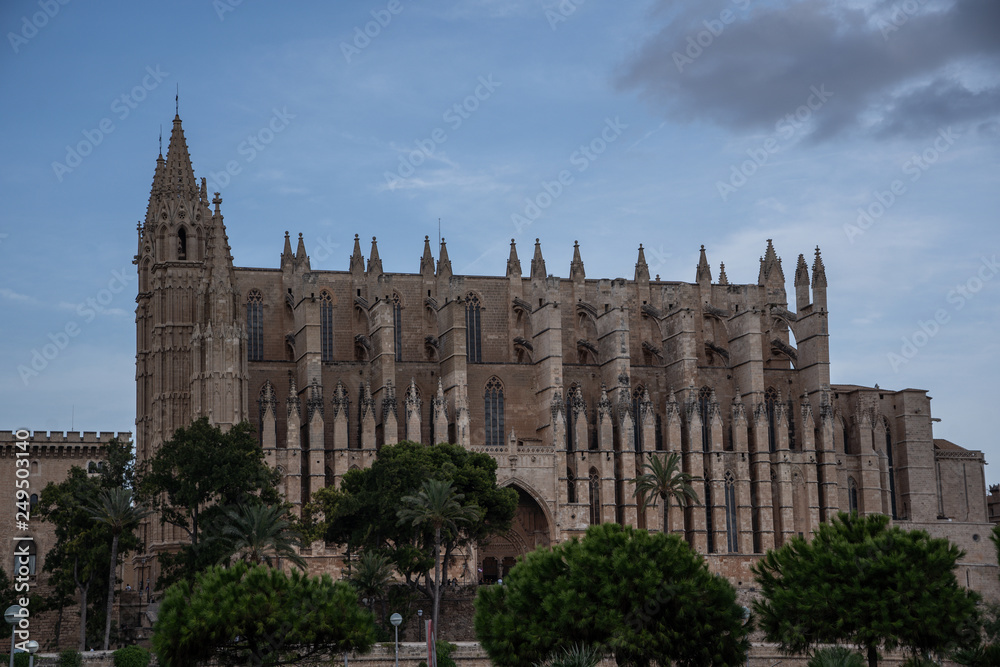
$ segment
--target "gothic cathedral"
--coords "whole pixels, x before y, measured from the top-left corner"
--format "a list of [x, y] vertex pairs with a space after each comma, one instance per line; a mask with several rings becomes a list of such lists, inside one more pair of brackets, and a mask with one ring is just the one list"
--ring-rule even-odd
[[[139, 228], [137, 264], [139, 283], [136, 312], [137, 456], [144, 460], [177, 429], [202, 416], [224, 428], [246, 419], [256, 427], [268, 461], [282, 472], [282, 492], [296, 508], [352, 468], [370, 465], [381, 447], [404, 439], [427, 444], [448, 441], [495, 457], [500, 484], [516, 487], [521, 502], [510, 533], [467, 555], [487, 581], [500, 576], [526, 551], [581, 535], [590, 524], [610, 521], [661, 531], [662, 506], [639, 507], [631, 483], [651, 456], [677, 452], [685, 471], [697, 476], [698, 505], [669, 513], [669, 525], [739, 587], [750, 586], [749, 563], [794, 535], [806, 535], [839, 510], [888, 514], [902, 525], [949, 537], [967, 552], [958, 578], [985, 593], [998, 587], [987, 518], [983, 455], [933, 437], [929, 395], [924, 390], [831, 385], [826, 271], [818, 247], [810, 263], [799, 254], [793, 275], [794, 301], [790, 304], [781, 260], [768, 240], [756, 283], [730, 284], [723, 264], [714, 277], [703, 246], [692, 282], [652, 279], [640, 245], [633, 280], [586, 277], [580, 246], [575, 247], [567, 279], [549, 274], [537, 239], [526, 276], [512, 240], [505, 276], [455, 276], [443, 239], [435, 257], [426, 236], [416, 273], [384, 273], [375, 237], [366, 259], [357, 234], [347, 270], [313, 270], [300, 233], [295, 251], [287, 231], [278, 268], [239, 268], [231, 255], [218, 192], [210, 200], [205, 181], [196, 181], [179, 117], [174, 117], [167, 157], [158, 156], [145, 222]], [[340, 553], [320, 542], [303, 551], [314, 571], [340, 572]], [[169, 548], [181, 537], [168, 526], [150, 526], [146, 539], [149, 553]]]

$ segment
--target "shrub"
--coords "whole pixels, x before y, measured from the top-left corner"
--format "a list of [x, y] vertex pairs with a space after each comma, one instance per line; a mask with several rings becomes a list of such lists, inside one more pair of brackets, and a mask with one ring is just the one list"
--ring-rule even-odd
[[148, 667], [151, 660], [151, 654], [148, 650], [136, 645], [132, 645], [116, 650], [113, 655], [113, 663], [114, 667]]
[[[14, 662], [15, 667], [28, 667], [29, 663], [29, 654], [25, 652], [15, 653]], [[9, 665], [10, 658], [9, 654], [0, 654], [0, 665]]]
[[867, 662], [863, 656], [856, 652], [844, 647], [837, 646], [819, 649], [815, 651], [807, 664], [807, 667], [867, 667]]
[[928, 657], [915, 655], [916, 656], [912, 656], [902, 663], [902, 667], [937, 667], [937, 663]]
[[554, 653], [552, 657], [544, 664], [548, 667], [596, 667], [600, 662], [602, 657], [601, 652], [594, 648], [581, 644], [574, 644], [562, 651]]
[[60, 667], [81, 667], [82, 663], [82, 654], [78, 651], [74, 649], [69, 649], [61, 652], [58, 659], [57, 666]]
[[[437, 641], [436, 646], [438, 667], [457, 667], [457, 663], [449, 656], [457, 646], [446, 641]], [[421, 661], [417, 667], [427, 667], [426, 661]]]

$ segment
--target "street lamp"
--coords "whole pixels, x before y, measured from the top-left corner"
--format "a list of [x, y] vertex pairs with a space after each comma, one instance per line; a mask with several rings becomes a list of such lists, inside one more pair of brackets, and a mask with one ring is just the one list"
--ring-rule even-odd
[[16, 604], [10, 606], [5, 610], [4, 617], [5, 621], [12, 626], [9, 667], [13, 667], [14, 663], [15, 645], [15, 633], [18, 621], [21, 615], [22, 607]]
[[29, 653], [29, 667], [33, 667], [33, 659], [34, 655], [38, 650], [39, 646], [36, 640], [29, 640], [26, 645], [27, 652]]
[[399, 662], [398, 628], [402, 621], [402, 616], [398, 613], [393, 613], [389, 619], [395, 630], [395, 667], [398, 667]]
[[418, 609], [417, 613], [418, 615], [418, 626], [419, 624], [418, 633], [419, 639], [422, 643], [423, 639], [423, 629], [422, 616], [423, 612], [422, 609]]

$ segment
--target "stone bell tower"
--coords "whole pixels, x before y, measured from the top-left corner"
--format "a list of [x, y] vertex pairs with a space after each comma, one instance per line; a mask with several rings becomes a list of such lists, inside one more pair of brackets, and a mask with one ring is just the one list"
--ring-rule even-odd
[[136, 356], [137, 403], [136, 434], [138, 462], [146, 459], [178, 429], [203, 416], [224, 429], [248, 417], [246, 333], [228, 240], [220, 208], [221, 200], [217, 192], [210, 202], [205, 181], [196, 182], [179, 115], [174, 117], [166, 159], [158, 155], [145, 221], [138, 228], [138, 254], [134, 257], [139, 279], [136, 312], [137, 339]]

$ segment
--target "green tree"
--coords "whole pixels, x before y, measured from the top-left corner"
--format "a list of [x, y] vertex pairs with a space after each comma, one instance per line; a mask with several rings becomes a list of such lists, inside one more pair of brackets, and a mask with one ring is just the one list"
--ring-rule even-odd
[[163, 571], [156, 585], [161, 589], [182, 577], [192, 581], [196, 573], [221, 560], [225, 556], [226, 544], [220, 540], [203, 540], [202, 535], [205, 526], [220, 525], [227, 508], [253, 504], [275, 505], [281, 502], [277, 491], [278, 473], [265, 463], [262, 449], [248, 422], [241, 422], [224, 433], [203, 417], [186, 428], [179, 428], [140, 469], [137, 482], [141, 498], [158, 512], [162, 523], [174, 525], [186, 532], [191, 542], [175, 554], [165, 553], [158, 556]]
[[285, 505], [246, 505], [226, 509], [220, 528], [220, 537], [226, 544], [228, 553], [225, 560], [233, 558], [255, 564], [275, 565], [277, 560], [285, 558], [298, 567], [306, 569], [306, 562], [295, 549], [302, 547], [301, 537], [287, 517], [288, 509]]
[[404, 497], [417, 495], [426, 479], [450, 480], [455, 490], [463, 495], [461, 503], [466, 506], [476, 505], [482, 512], [480, 521], [462, 526], [457, 532], [442, 530], [441, 580], [447, 580], [450, 556], [458, 550], [508, 530], [517, 508], [517, 492], [510, 488], [498, 488], [496, 481], [496, 462], [490, 455], [471, 452], [458, 445], [444, 444], [428, 446], [405, 441], [380, 449], [373, 464], [368, 468], [348, 471], [344, 476], [340, 489], [327, 488], [313, 494], [312, 503], [304, 510], [305, 523], [314, 522], [311, 537], [346, 546], [349, 553], [360, 550], [379, 551], [388, 555], [404, 581], [413, 589], [433, 598], [431, 583], [435, 561], [433, 554], [434, 530], [427, 524], [398, 523], [397, 513]]
[[546, 663], [536, 663], [536, 667], [597, 667], [603, 656], [597, 649], [581, 644], [575, 644], [570, 647], [568, 647], [554, 653]]
[[767, 638], [788, 653], [801, 653], [820, 643], [848, 642], [865, 648], [869, 667], [877, 667], [879, 649], [890, 651], [902, 647], [917, 655], [976, 642], [976, 594], [959, 586], [954, 573], [956, 562], [965, 553], [945, 539], [932, 539], [926, 532], [889, 527], [889, 518], [883, 515], [864, 516], [841, 513], [830, 522], [821, 525], [810, 542], [796, 536], [752, 566], [763, 596], [753, 604]]
[[122, 535], [133, 532], [150, 512], [144, 505], [134, 503], [132, 489], [120, 487], [101, 490], [96, 502], [90, 508], [91, 517], [97, 522], [105, 525], [110, 533], [111, 539], [105, 623], [103, 642], [103, 650], [108, 650], [110, 641], [111, 624], [117, 578], [116, 573], [119, 557], [119, 546]]
[[582, 540], [573, 539], [550, 548], [532, 551], [505, 577], [503, 585], [481, 587], [475, 600], [475, 632], [493, 663], [501, 667], [529, 664], [547, 659], [553, 653], [583, 642], [603, 654], [614, 654], [619, 665], [743, 665], [749, 648], [748, 626], [734, 589], [724, 577], [710, 573], [704, 559], [676, 535], [653, 533], [611, 523], [590, 527]]
[[386, 604], [388, 589], [392, 581], [393, 567], [391, 560], [385, 554], [374, 551], [364, 551], [354, 565], [348, 580], [362, 598], [379, 601], [381, 606], [380, 622], [385, 625], [387, 611]]
[[8, 576], [4, 569], [0, 566], [0, 606], [5, 609], [12, 605], [17, 604], [17, 601], [20, 596], [16, 592], [12, 581]]
[[701, 479], [681, 470], [679, 454], [673, 452], [667, 457], [650, 456], [650, 460], [642, 468], [649, 471], [633, 480], [635, 487], [633, 494], [639, 499], [640, 507], [655, 506], [657, 497], [663, 501], [663, 533], [669, 533], [669, 511], [671, 500], [675, 499], [679, 507], [684, 508], [690, 503], [696, 505], [699, 501], [697, 495], [690, 483]]
[[160, 664], [166, 667], [188, 667], [215, 661], [222, 665], [280, 665], [301, 662], [312, 656], [350, 651], [367, 652], [375, 641], [374, 619], [370, 612], [360, 608], [355, 590], [345, 582], [334, 583], [328, 575], [310, 577], [295, 570], [289, 575], [275, 568], [239, 562], [229, 568], [214, 566], [197, 575], [193, 583], [182, 580], [170, 587], [165, 593], [154, 630], [153, 645]]
[[807, 667], [865, 667], [866, 663], [864, 658], [856, 652], [848, 648], [839, 646], [833, 647], [826, 647], [815, 651], [807, 663]]
[[107, 565], [110, 557], [111, 533], [107, 526], [94, 521], [89, 510], [101, 492], [99, 479], [74, 466], [65, 480], [59, 484], [49, 483], [42, 491], [37, 508], [40, 517], [54, 525], [56, 542], [45, 557], [44, 570], [51, 573], [54, 585], [65, 588], [71, 583], [80, 600], [80, 651], [87, 649], [88, 605], [95, 601], [89, 597], [94, 590], [101, 591], [108, 571]]
[[439, 626], [439, 609], [443, 582], [441, 570], [441, 548], [445, 534], [458, 535], [464, 526], [472, 525], [481, 520], [483, 512], [475, 505], [463, 505], [461, 502], [465, 495], [454, 490], [451, 480], [437, 480], [433, 479], [425, 481], [418, 494], [402, 498], [403, 507], [397, 512], [399, 523], [418, 527], [424, 525], [429, 526], [434, 532], [433, 547], [434, 569], [434, 580], [427, 580], [432, 592], [434, 628]]

